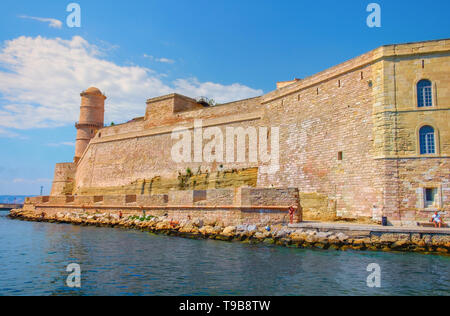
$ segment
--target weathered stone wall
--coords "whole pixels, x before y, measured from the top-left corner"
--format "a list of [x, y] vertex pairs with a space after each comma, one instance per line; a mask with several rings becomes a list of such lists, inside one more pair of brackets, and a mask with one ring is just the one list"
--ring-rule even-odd
[[52, 196], [57, 195], [70, 195], [73, 193], [76, 169], [76, 165], [73, 163], [63, 163], [55, 165], [55, 169], [54, 178], [52, 185], [51, 194]]
[[[441, 210], [444, 217], [448, 217], [449, 200], [448, 189], [450, 128], [449, 124], [450, 84], [450, 63], [449, 40], [432, 42], [397, 45], [384, 47], [264, 96], [262, 102], [267, 104], [271, 122], [283, 121], [287, 126], [286, 130], [296, 132], [281, 135], [288, 145], [282, 146], [282, 150], [289, 149], [282, 154], [281, 174], [261, 177], [259, 183], [265, 185], [283, 183], [290, 186], [298, 186], [301, 192], [329, 197], [328, 203], [315, 198], [316, 205], [321, 209], [305, 207], [308, 199], [302, 199], [306, 218], [326, 219], [316, 213], [326, 213], [328, 218], [334, 206], [337, 216], [351, 217], [360, 216], [371, 216], [378, 219], [383, 215], [388, 216], [391, 222], [413, 224], [417, 221], [429, 220], [432, 211]], [[435, 127], [437, 154], [421, 156], [418, 131], [424, 124]], [[433, 82], [433, 108], [417, 108], [416, 83], [423, 78]], [[422, 206], [424, 201], [423, 189], [432, 187], [439, 190], [439, 205], [426, 209]], [[332, 156], [343, 158], [341, 162]]]
[[[172, 147], [177, 141], [171, 139], [172, 126], [162, 133], [156, 132], [147, 136], [122, 139], [108, 139], [107, 137], [97, 138], [90, 145], [83, 158], [78, 165], [76, 177], [76, 192], [82, 192], [82, 188], [101, 188], [125, 186], [139, 180], [149, 180], [160, 177], [177, 181], [180, 174], [185, 174], [188, 167], [195, 175], [200, 168], [201, 173], [216, 173], [221, 170], [230, 171], [257, 167], [257, 163], [250, 162], [218, 163], [195, 162], [187, 163], [177, 163], [173, 161], [171, 154]], [[210, 122], [205, 119], [204, 123], [205, 127], [212, 125], [218, 126], [226, 136], [226, 127], [240, 127], [255, 126], [258, 122], [258, 115], [253, 119], [232, 123], [238, 118], [223, 118], [219, 120]]]
[[[418, 222], [428, 222], [435, 211], [442, 211], [441, 215], [445, 218], [449, 218], [450, 212], [450, 163], [449, 159], [429, 159], [398, 159], [384, 160], [386, 168], [392, 172], [390, 173], [399, 177], [390, 180], [386, 179], [385, 185], [386, 189], [385, 196], [386, 200], [384, 213], [393, 222], [402, 222], [405, 224], [412, 224]], [[438, 196], [435, 205], [426, 207], [425, 203], [424, 190], [427, 188], [438, 188]]]
[[151, 195], [160, 194], [166, 194], [172, 190], [200, 190], [241, 187], [245, 186], [256, 187], [257, 183], [258, 168], [250, 168], [246, 169], [207, 173], [180, 174], [177, 178], [167, 178], [157, 177], [150, 179], [137, 180], [127, 185], [102, 187], [82, 187], [77, 190], [77, 194], [82, 195], [102, 195], [125, 194]]
[[[383, 61], [383, 92], [374, 107], [375, 118], [379, 123], [380, 136], [383, 140], [377, 148], [375, 156], [381, 163], [380, 169], [383, 175], [383, 192], [384, 206], [383, 213], [393, 222], [408, 224], [412, 224], [418, 221], [429, 221], [434, 211], [439, 210], [444, 218], [449, 218], [450, 200], [449, 184], [450, 172], [450, 127], [449, 122], [450, 106], [450, 54], [448, 50], [449, 41], [435, 41], [437, 42], [420, 43], [387, 48], [392, 56]], [[419, 129], [425, 125], [431, 125], [435, 130], [436, 155], [420, 155]], [[424, 78], [432, 82], [433, 107], [419, 108], [417, 98], [417, 83]], [[425, 188], [433, 188], [438, 190], [438, 196], [435, 205], [426, 208], [424, 192]]]
[[[329, 200], [326, 204], [331, 206], [321, 219], [329, 219], [334, 217], [328, 212], [334, 209], [334, 216], [357, 217], [371, 217], [375, 209], [382, 209], [382, 197], [380, 188], [377, 162], [372, 159], [373, 155], [374, 128], [372, 116], [373, 110], [373, 93], [376, 83], [368, 84], [369, 80], [373, 82], [376, 75], [371, 64], [358, 68], [359, 60], [354, 60], [355, 69], [331, 78], [324, 77], [323, 81], [307, 83], [308, 79], [298, 83], [298, 90], [284, 96], [268, 95], [266, 101], [267, 111], [271, 114], [264, 117], [268, 126], [281, 125], [280, 148], [280, 171], [273, 175], [260, 175], [258, 184], [263, 186], [282, 185], [299, 188], [300, 192], [327, 196]], [[349, 67], [348, 63], [342, 67]]]
[[[289, 221], [288, 206], [300, 207], [298, 189], [264, 189], [240, 188], [238, 189], [204, 190], [196, 191], [189, 190], [183, 191], [171, 191], [166, 195], [157, 195], [153, 196], [137, 195], [89, 196], [56, 196], [27, 198], [24, 209], [36, 211], [37, 213], [44, 212], [48, 215], [53, 215], [59, 212], [80, 211], [116, 214], [120, 211], [128, 215], [142, 215], [144, 210], [147, 215], [160, 216], [165, 214], [174, 221], [179, 221], [191, 219], [198, 219], [213, 222], [219, 222], [228, 225], [267, 223], [268, 224], [282, 223], [287, 224]], [[301, 222], [301, 208], [297, 213], [296, 220]]]
[[241, 188], [241, 205], [250, 206], [286, 206], [284, 207], [296, 206], [299, 200], [298, 189], [284, 189], [262, 188]]
[[334, 201], [329, 199], [328, 195], [315, 193], [308, 193], [300, 192], [300, 198], [302, 210], [303, 220], [308, 221], [315, 221], [319, 220], [324, 221], [334, 221], [338, 218], [336, 213], [336, 205]]
[[107, 137], [114, 137], [119, 135], [124, 134], [142, 131], [144, 128], [144, 120], [139, 120], [135, 121], [131, 121], [126, 123], [113, 125], [111, 126], [104, 127], [96, 136], [96, 138], [101, 139]]
[[[449, 126], [450, 84], [449, 74], [450, 64], [450, 52], [445, 53], [417, 55], [411, 56], [399, 56], [383, 61], [384, 93], [380, 102], [375, 108], [376, 116], [383, 116], [385, 141], [384, 145], [381, 150], [376, 153], [380, 156], [389, 157], [420, 157], [420, 148], [418, 140], [418, 133], [420, 128], [425, 125], [431, 125], [437, 132], [437, 157], [450, 157], [450, 130]], [[433, 107], [418, 108], [416, 84], [422, 79], [429, 79], [432, 83]]]
[[[389, 217], [391, 222], [421, 220], [427, 218], [431, 210], [422, 207], [424, 188], [431, 186], [440, 191], [439, 210], [447, 211], [449, 207], [449, 190], [448, 186], [450, 147], [449, 107], [450, 101], [450, 40], [384, 46], [310, 77], [279, 85], [279, 89], [260, 97], [214, 107], [203, 107], [192, 99], [174, 94], [148, 100], [145, 116], [129, 123], [102, 129], [90, 143], [77, 167], [75, 193], [81, 195], [148, 194], [168, 194], [171, 189], [201, 190], [247, 186], [254, 187], [296, 187], [306, 197], [302, 202], [308, 218], [326, 220], [342, 217], [371, 217], [379, 219], [384, 215]], [[171, 139], [172, 128], [181, 126], [192, 131], [195, 119], [202, 119], [204, 127], [219, 127], [224, 136], [226, 127], [280, 127], [280, 170], [274, 174], [263, 173], [265, 164], [260, 162], [228, 163], [175, 163], [171, 158], [172, 145], [177, 141]], [[437, 154], [425, 157], [419, 154], [418, 129], [427, 123], [436, 129]], [[417, 104], [416, 84], [421, 79], [430, 79], [433, 84], [434, 107], [418, 109]], [[182, 189], [178, 182], [186, 173], [188, 168], [194, 175], [186, 180]], [[233, 172], [235, 177], [220, 179], [228, 172]], [[194, 199], [201, 204], [203, 197], [200, 192]], [[257, 179], [250, 170], [257, 170]], [[243, 198], [235, 194], [234, 200]]]

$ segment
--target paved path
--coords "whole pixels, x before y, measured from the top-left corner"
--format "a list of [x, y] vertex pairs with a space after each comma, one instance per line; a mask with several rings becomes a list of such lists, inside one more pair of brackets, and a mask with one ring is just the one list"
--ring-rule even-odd
[[318, 230], [332, 230], [355, 231], [368, 231], [373, 232], [396, 233], [418, 233], [435, 234], [439, 234], [450, 235], [450, 228], [444, 228], [440, 229], [438, 228], [416, 227], [395, 227], [391, 226], [385, 227], [376, 225], [348, 224], [339, 223], [323, 222], [303, 222], [296, 224], [290, 224], [289, 227], [292, 228], [317, 229]]

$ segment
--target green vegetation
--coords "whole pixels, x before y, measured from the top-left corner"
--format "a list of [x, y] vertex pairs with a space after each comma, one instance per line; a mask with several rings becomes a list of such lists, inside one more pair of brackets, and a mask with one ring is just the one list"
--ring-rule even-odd
[[129, 215], [128, 220], [133, 221], [138, 220], [142, 222], [147, 221], [149, 221], [156, 217], [150, 215], [146, 216], [142, 216], [132, 215], [134, 216], [130, 216]]

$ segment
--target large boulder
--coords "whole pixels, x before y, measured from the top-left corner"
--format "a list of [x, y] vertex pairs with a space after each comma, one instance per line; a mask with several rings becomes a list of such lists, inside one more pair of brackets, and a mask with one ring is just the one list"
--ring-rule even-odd
[[271, 235], [271, 233], [266, 231], [264, 232], [257, 232], [254, 236], [255, 238], [259, 240], [263, 240], [270, 237]]
[[202, 226], [204, 227], [200, 228], [199, 232], [204, 235], [210, 235], [215, 234], [215, 231], [213, 226]]
[[196, 219], [192, 221], [192, 225], [198, 228], [199, 228], [203, 227], [204, 223], [204, 221], [200, 219]]
[[236, 231], [236, 227], [234, 226], [230, 226], [226, 227], [222, 232], [222, 235], [225, 236], [231, 236], [235, 235]]
[[307, 233], [306, 233], [302, 230], [297, 230], [290, 234], [289, 238], [294, 242], [303, 242], [307, 239], [308, 235]]
[[343, 233], [338, 233], [336, 236], [339, 241], [343, 242], [348, 240], [349, 238], [350, 237]]
[[274, 232], [275, 237], [278, 238], [286, 238], [291, 232], [290, 230], [284, 227], [285, 228], [282, 228]]

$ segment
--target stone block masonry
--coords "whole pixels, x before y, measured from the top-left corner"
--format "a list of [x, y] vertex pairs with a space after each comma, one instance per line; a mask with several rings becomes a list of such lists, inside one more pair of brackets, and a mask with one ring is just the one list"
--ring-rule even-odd
[[237, 189], [171, 191], [167, 194], [149, 196], [141, 195], [86, 196], [55, 196], [26, 198], [24, 210], [31, 211], [38, 215], [44, 213], [49, 217], [61, 212], [84, 212], [93, 214], [106, 213], [117, 216], [121, 212], [127, 216], [140, 216], [144, 214], [154, 216], [160, 216], [164, 215], [176, 222], [193, 219], [214, 223], [218, 222], [226, 226], [232, 225], [253, 224], [271, 225], [276, 224], [286, 224], [290, 222], [288, 209], [291, 205], [297, 210], [295, 218], [296, 223], [302, 220], [298, 189], [269, 189], [247, 188], [235, 188]]
[[76, 164], [72, 163], [62, 163], [56, 165], [51, 194], [53, 196], [62, 194], [65, 195], [69, 195], [73, 193], [74, 187], [73, 188], [76, 170]]
[[[439, 211], [445, 221], [449, 221], [450, 203], [450, 39], [383, 46], [309, 77], [279, 83], [276, 90], [259, 97], [215, 106], [208, 106], [188, 97], [174, 94], [149, 99], [143, 116], [121, 125], [101, 128], [90, 128], [91, 119], [98, 127], [103, 117], [101, 111], [105, 97], [98, 89], [91, 88], [82, 94], [82, 102], [78, 143], [75, 164], [56, 165], [52, 196], [104, 196], [104, 204], [109, 199], [124, 199], [139, 204], [142, 196], [166, 195], [168, 206], [173, 202], [205, 207], [209, 200], [217, 200], [219, 207], [230, 201], [219, 190], [234, 190], [249, 187], [263, 191], [253, 191], [251, 196], [233, 195], [233, 203], [240, 205], [256, 201], [277, 201], [270, 188], [296, 188], [301, 198], [300, 202], [306, 218], [317, 220], [333, 220], [341, 218], [372, 220], [379, 221], [384, 216], [394, 225], [417, 225], [417, 222], [429, 221], [434, 211]], [[173, 129], [181, 127], [192, 132], [195, 120], [202, 120], [204, 128], [216, 127], [225, 135], [227, 128], [279, 128], [279, 170], [272, 174], [264, 173], [269, 163], [249, 161], [251, 147], [246, 139], [246, 161], [185, 162], [175, 163], [170, 155], [175, 141], [171, 137]], [[238, 215], [222, 209], [224, 217], [258, 219], [264, 217], [264, 213], [246, 212], [242, 209]], [[429, 153], [423, 153], [424, 141], [420, 134], [422, 126], [435, 131], [426, 137]], [[420, 97], [424, 92], [432, 102], [422, 107]], [[420, 90], [419, 82], [425, 80], [429, 83], [425, 92]], [[136, 199], [127, 199], [125, 195], [136, 195]], [[179, 209], [174, 217], [180, 218], [182, 213]], [[173, 194], [172, 189], [186, 192]], [[192, 177], [185, 178], [188, 169]], [[190, 190], [199, 191], [191, 196]], [[210, 188], [218, 191], [209, 194]], [[191, 215], [200, 216], [198, 212]]]

